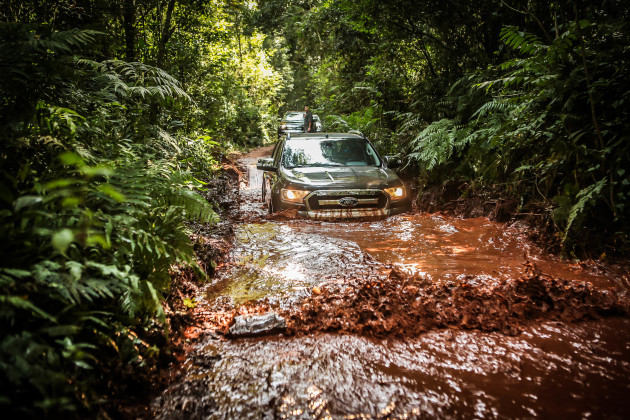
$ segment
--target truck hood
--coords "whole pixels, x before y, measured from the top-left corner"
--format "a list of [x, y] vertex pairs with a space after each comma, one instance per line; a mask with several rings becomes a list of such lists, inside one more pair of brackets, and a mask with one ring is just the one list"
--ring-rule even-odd
[[351, 188], [356, 189], [380, 189], [400, 185], [400, 181], [397, 175], [392, 170], [377, 167], [355, 166], [357, 167], [346, 166], [342, 167], [309, 167], [286, 169], [283, 170], [288, 181], [297, 184], [302, 184], [309, 189], [315, 188], [324, 189]]

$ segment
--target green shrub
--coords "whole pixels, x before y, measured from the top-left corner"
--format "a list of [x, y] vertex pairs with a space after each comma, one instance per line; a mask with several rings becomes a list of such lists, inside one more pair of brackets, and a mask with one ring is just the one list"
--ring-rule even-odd
[[[208, 140], [192, 141], [174, 132], [175, 120], [166, 111], [175, 98], [188, 99], [178, 82], [162, 70], [145, 65], [111, 60], [98, 62], [74, 57], [79, 50], [86, 49], [98, 34], [88, 31], [41, 33], [11, 25], [1, 27], [3, 66], [12, 65], [16, 70], [0, 82], [3, 112], [0, 129], [4, 146], [0, 154], [0, 287], [0, 403], [5, 414], [23, 417], [60, 416], [63, 412], [79, 417], [102, 409], [109, 375], [114, 371], [145, 369], [154, 364], [161, 348], [145, 340], [150, 335], [168, 333], [162, 301], [170, 286], [170, 270], [175, 265], [188, 265], [198, 270], [187, 226], [187, 222], [214, 223], [218, 216], [198, 191], [214, 171], [216, 144]], [[20, 92], [14, 85], [21, 83], [22, 72], [28, 72], [30, 90]]]

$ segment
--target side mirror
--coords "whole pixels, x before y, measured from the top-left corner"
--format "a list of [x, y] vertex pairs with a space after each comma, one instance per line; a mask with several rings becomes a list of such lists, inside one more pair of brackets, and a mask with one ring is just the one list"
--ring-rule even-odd
[[390, 156], [384, 156], [383, 159], [385, 162], [388, 168], [392, 168], [392, 169], [400, 167], [402, 162], [398, 156], [394, 156], [388, 155]]
[[263, 158], [258, 160], [257, 165], [257, 169], [265, 171], [276, 172], [278, 167], [274, 166], [273, 159], [271, 158]]

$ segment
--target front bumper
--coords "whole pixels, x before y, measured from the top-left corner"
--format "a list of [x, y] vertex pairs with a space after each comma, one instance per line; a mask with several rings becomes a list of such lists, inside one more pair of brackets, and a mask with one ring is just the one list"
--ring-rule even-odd
[[315, 220], [324, 220], [347, 219], [374, 218], [383, 218], [389, 216], [391, 213], [390, 209], [378, 209], [374, 210], [358, 209], [331, 209], [327, 210], [298, 211], [299, 216]]

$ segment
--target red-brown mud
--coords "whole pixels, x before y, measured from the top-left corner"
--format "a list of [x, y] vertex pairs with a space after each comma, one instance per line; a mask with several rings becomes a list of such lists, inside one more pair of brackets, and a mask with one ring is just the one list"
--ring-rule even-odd
[[511, 336], [520, 332], [523, 325], [534, 320], [560, 320], [566, 322], [578, 321], [612, 315], [626, 315], [630, 313], [630, 302], [615, 291], [594, 289], [590, 283], [569, 281], [544, 275], [528, 261], [526, 272], [521, 278], [489, 282], [485, 279], [468, 276], [442, 285], [421, 276], [410, 276], [394, 269], [387, 280], [382, 282], [367, 282], [359, 280], [343, 285], [333, 284], [320, 288], [297, 309], [288, 312], [288, 333], [295, 334], [321, 332], [349, 333], [375, 337], [396, 336], [416, 336], [429, 330], [445, 328], [477, 329], [484, 331], [500, 331]]
[[283, 221], [296, 219], [298, 216], [298, 210], [296, 209], [286, 209], [281, 211], [270, 214], [266, 216], [266, 219], [269, 220]]
[[[247, 200], [240, 194], [243, 187], [248, 181], [248, 168], [243, 165], [244, 161], [266, 156], [271, 153], [273, 145], [256, 149], [246, 154], [236, 153], [223, 157], [221, 163], [223, 174], [208, 183], [204, 195], [220, 214], [221, 218], [218, 224], [212, 226], [195, 224], [191, 226], [192, 233], [191, 238], [194, 245], [196, 260], [203, 271], [212, 279], [217, 270], [225, 270], [225, 266], [230, 264], [230, 252], [233, 245], [235, 221], [243, 222], [243, 217], [250, 217], [247, 213], [240, 210]], [[165, 300], [164, 306], [169, 326], [169, 334], [171, 341], [170, 349], [178, 360], [183, 360], [189, 349], [189, 345], [203, 333], [226, 332], [234, 316], [250, 313], [261, 313], [268, 310], [268, 306], [264, 304], [250, 304], [239, 306], [222, 304], [198, 297], [202, 296], [206, 285], [204, 280], [190, 268], [174, 267], [171, 274], [171, 291]], [[250, 215], [258, 219], [261, 215]]]
[[[187, 322], [180, 330], [190, 350], [170, 386], [151, 403], [150, 418], [438, 418], [625, 417], [630, 407], [624, 396], [630, 391], [630, 328], [627, 272], [619, 279], [589, 262], [573, 265], [549, 255], [529, 242], [518, 227], [488, 221], [485, 217], [463, 220], [442, 214], [408, 214], [374, 222], [317, 222], [295, 219], [293, 214], [268, 215], [260, 200], [260, 171], [255, 170], [255, 158], [270, 154], [269, 148], [249, 156], [237, 173], [242, 188], [227, 229], [234, 243], [228, 258], [219, 259], [217, 274], [207, 285], [183, 291], [179, 301], [195, 298], [194, 308], [187, 308]], [[264, 313], [271, 309], [287, 317], [288, 333], [259, 338], [227, 339], [224, 335], [235, 315]], [[506, 203], [483, 204], [494, 209], [498, 220], [512, 211]], [[199, 249], [215, 261], [214, 243], [201, 239]]]
[[505, 193], [507, 192], [499, 186], [479, 191], [467, 184], [454, 182], [448, 182], [443, 184], [429, 185], [420, 192], [417, 202], [417, 210], [430, 213], [441, 212], [451, 215], [468, 218], [473, 217], [486, 217], [494, 221], [509, 223], [517, 223], [527, 226], [528, 238], [549, 252], [559, 253], [561, 249], [556, 227], [551, 217], [550, 209], [543, 203], [538, 204], [534, 202], [529, 203], [525, 208], [520, 208], [518, 199]]

